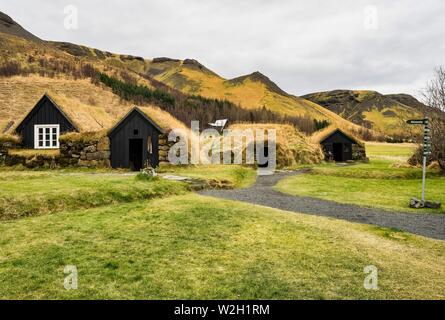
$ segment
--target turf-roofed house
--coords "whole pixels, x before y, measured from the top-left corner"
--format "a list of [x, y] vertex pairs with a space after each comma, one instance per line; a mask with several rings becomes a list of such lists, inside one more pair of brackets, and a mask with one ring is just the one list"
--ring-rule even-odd
[[22, 145], [27, 148], [42, 149], [59, 149], [59, 138], [61, 134], [68, 132], [79, 132], [78, 128], [62, 109], [54, 101], [48, 94], [45, 94], [19, 124], [16, 128], [15, 131], [21, 138]]
[[109, 133], [111, 156], [111, 166], [116, 168], [119, 167], [131, 168], [133, 170], [139, 170], [143, 167], [151, 166], [156, 167], [159, 163], [159, 135], [164, 133], [163, 129], [144, 113], [139, 108], [135, 107], [121, 120], [111, 129]]
[[364, 143], [345, 130], [330, 126], [320, 131], [315, 133], [312, 137], [313, 142], [320, 144], [323, 150], [325, 156], [325, 160], [329, 161], [344, 162], [358, 160], [367, 160], [366, 155], [365, 147]]
[[10, 164], [21, 164], [31, 167], [37, 167], [48, 164], [49, 159], [52, 166], [79, 166], [125, 168], [137, 171], [148, 166], [156, 167], [161, 162], [165, 162], [170, 144], [165, 137], [170, 128], [157, 124], [143, 108], [134, 107], [124, 115], [115, 116], [105, 113], [99, 114], [97, 110], [77, 104], [70, 99], [56, 94], [45, 93], [33, 108], [11, 130], [20, 137], [20, 143], [15, 147], [19, 149], [10, 150], [6, 162]]

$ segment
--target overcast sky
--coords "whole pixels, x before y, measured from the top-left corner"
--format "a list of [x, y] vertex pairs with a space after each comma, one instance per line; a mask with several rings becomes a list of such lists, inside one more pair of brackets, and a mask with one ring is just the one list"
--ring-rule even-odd
[[[53, 1], [47, 0], [0, 0], [0, 10], [8, 14], [25, 28], [43, 39], [73, 42], [113, 52], [137, 55], [149, 58], [163, 56], [175, 58], [194, 58], [225, 78], [232, 78], [258, 70], [268, 76], [287, 92], [300, 95], [310, 92], [337, 89], [371, 89], [386, 93], [406, 92], [417, 95], [436, 66], [445, 65], [445, 0], [368, 1], [346, 0], [277, 1], [269, 0], [107, 0], [100, 1], [88, 0]], [[68, 15], [73, 12], [66, 5], [74, 5], [78, 13], [77, 30]], [[68, 22], [68, 30], [63, 22]]]

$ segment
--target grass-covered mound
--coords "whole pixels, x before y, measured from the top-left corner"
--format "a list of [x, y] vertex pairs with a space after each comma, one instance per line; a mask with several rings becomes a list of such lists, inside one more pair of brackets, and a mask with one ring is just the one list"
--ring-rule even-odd
[[[324, 156], [319, 145], [311, 142], [306, 135], [305, 135], [293, 126], [288, 124], [264, 124], [261, 123], [257, 124], [235, 124], [229, 127], [232, 129], [236, 129], [240, 130], [251, 129], [254, 131], [257, 129], [267, 130], [274, 129], [276, 130], [276, 145], [277, 167], [289, 167], [304, 164], [315, 164], [319, 163], [323, 160]], [[267, 132], [264, 137], [267, 138]]]
[[94, 173], [85, 171], [62, 173], [57, 171], [30, 171], [2, 171], [0, 177], [0, 220], [13, 219], [22, 217], [54, 213], [66, 210], [83, 209], [100, 206], [153, 198], [183, 193], [188, 190], [184, 184], [171, 181], [161, 180], [148, 182], [137, 180], [134, 175], [111, 172]]
[[[0, 298], [5, 299], [418, 299], [445, 299], [445, 246], [443, 241], [435, 241], [401, 232], [326, 218], [298, 214], [236, 202], [219, 200], [190, 194], [147, 202], [137, 202], [25, 219], [0, 224], [0, 276], [2, 287]], [[372, 264], [378, 268], [378, 290], [366, 290], [363, 285], [366, 275], [363, 268]], [[75, 265], [78, 272], [78, 290], [64, 289], [65, 265]]]

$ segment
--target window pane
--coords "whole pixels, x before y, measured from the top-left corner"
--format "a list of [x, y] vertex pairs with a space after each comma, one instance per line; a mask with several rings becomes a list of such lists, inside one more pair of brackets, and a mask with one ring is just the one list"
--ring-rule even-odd
[[52, 144], [55, 148], [57, 145], [57, 140], [56, 139], [52, 141]]
[[50, 145], [50, 141], [48, 140], [46, 141], [45, 142], [45, 146], [49, 147]]
[[57, 140], [57, 135], [55, 134], [53, 134], [52, 138], [53, 140]]
[[38, 145], [40, 146], [38, 147], [43, 147], [43, 141], [39, 141]]
[[52, 128], [52, 133], [55, 134], [57, 133], [57, 128]]
[[39, 140], [43, 140], [43, 134], [39, 134], [38, 139]]
[[38, 130], [39, 134], [43, 134], [43, 128], [39, 128]]
[[45, 140], [50, 140], [50, 136], [48, 133], [45, 137]]
[[48, 134], [50, 133], [50, 128], [45, 128], [45, 133]]

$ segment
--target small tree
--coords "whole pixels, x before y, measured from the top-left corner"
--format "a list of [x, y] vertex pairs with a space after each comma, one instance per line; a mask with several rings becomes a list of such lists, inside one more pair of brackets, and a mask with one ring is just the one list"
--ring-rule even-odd
[[422, 94], [424, 102], [427, 107], [424, 114], [430, 118], [431, 134], [431, 161], [437, 161], [442, 171], [445, 172], [445, 67], [440, 67], [435, 70], [434, 78], [428, 82], [426, 87]]

